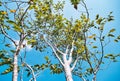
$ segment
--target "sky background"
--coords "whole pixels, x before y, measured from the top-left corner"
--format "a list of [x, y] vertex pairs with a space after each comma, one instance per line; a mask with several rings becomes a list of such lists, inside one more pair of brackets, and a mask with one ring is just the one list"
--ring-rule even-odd
[[[113, 16], [114, 14], [115, 19], [114, 21], [106, 25], [106, 26], [112, 28], [110, 27], [115, 27], [117, 29], [116, 34], [116, 35], [120, 34], [120, 6], [119, 8], [120, 4], [120, 0], [86, 0], [86, 5], [87, 3], [90, 14], [90, 18], [95, 18], [96, 14], [100, 14], [102, 16], [106, 16], [110, 13], [109, 12], [113, 11]], [[97, 81], [120, 81], [120, 62], [116, 62], [118, 63], [110, 63], [112, 64], [108, 68], [104, 70], [99, 72], [97, 76]], [[50, 71], [48, 70], [43, 70], [45, 71], [41, 71], [40, 75], [37, 79], [37, 81], [65, 81], [65, 78], [63, 73], [59, 75], [54, 75], [50, 74]], [[28, 64], [34, 64], [38, 63], [40, 64], [46, 60], [42, 59], [44, 58], [44, 56], [48, 53], [44, 52], [42, 54], [38, 54], [40, 53], [33, 50], [29, 50], [29, 54], [28, 52], [27, 57], [28, 55], [27, 60]], [[70, 3], [69, 0], [66, 0], [65, 8], [64, 11], [64, 15], [65, 17], [70, 18], [72, 17], [76, 19], [77, 18], [79, 18], [80, 14], [80, 12], [79, 11], [81, 11], [83, 9], [79, 8], [82, 6], [78, 6], [78, 10], [80, 10], [78, 11], [77, 12]], [[120, 53], [120, 43], [114, 44], [116, 43], [109, 45], [109, 49], [107, 49], [105, 50], [109, 53]], [[5, 75], [0, 75], [0, 81], [11, 81], [11, 73], [8, 74], [4, 76]], [[73, 77], [74, 81], [80, 81], [82, 80], [75, 76]], [[6, 66], [2, 67], [0, 67], [0, 72], [4, 70]], [[28, 77], [27, 79], [25, 75], [24, 77], [24, 81], [28, 81], [29, 79]], [[53, 57], [54, 58], [52, 58], [54, 62], [58, 61]], [[52, 50], [48, 49], [46, 50], [50, 51]], [[1, 48], [3, 47], [1, 46], [0, 46]], [[109, 28], [108, 29], [109, 31]], [[107, 32], [107, 29], [106, 30]]]

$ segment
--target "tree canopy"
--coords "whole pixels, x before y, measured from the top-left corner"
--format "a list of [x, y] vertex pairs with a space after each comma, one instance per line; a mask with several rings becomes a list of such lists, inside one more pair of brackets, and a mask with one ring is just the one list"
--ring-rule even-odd
[[[110, 64], [105, 64], [108, 62], [115, 62], [119, 61], [117, 59], [120, 55], [120, 54], [112, 54], [114, 53], [109, 54], [106, 52], [106, 48], [109, 48], [109, 43], [114, 42], [119, 43], [120, 37], [120, 35], [115, 35], [116, 29], [112, 28], [108, 31], [106, 31], [106, 24], [110, 22], [114, 21], [114, 17], [111, 12], [103, 18], [100, 14], [96, 14], [96, 15], [93, 20], [90, 16], [90, 14], [89, 9], [87, 5], [84, 0], [70, 0], [71, 5], [73, 5], [74, 9], [80, 13], [80, 14], [79, 18], [75, 19], [71, 17], [70, 19], [65, 17], [63, 11], [64, 11], [65, 1], [61, 1], [55, 2], [52, 0], [36, 0], [24, 1], [20, 0], [16, 1], [12, 0], [14, 1], [0, 1], [0, 31], [3, 43], [2, 42], [2, 47], [0, 50], [0, 66], [8, 65], [8, 68], [0, 74], [6, 74], [10, 72], [13, 72], [12, 79], [12, 81], [18, 81], [18, 74], [22, 77], [24, 76], [19, 73], [24, 70], [21, 68], [25, 68], [25, 69], [27, 76], [28, 76], [32, 75], [30, 79], [30, 81], [34, 80], [35, 81], [40, 72], [48, 68], [50, 69], [51, 73], [55, 74], [59, 74], [63, 72], [66, 78], [66, 81], [74, 81], [73, 76], [74, 75], [79, 77], [82, 81], [86, 81], [88, 80], [93, 81], [97, 81], [97, 75], [101, 69], [105, 66]], [[42, 59], [45, 59], [45, 62], [41, 64], [29, 65], [26, 61], [26, 53], [28, 46], [32, 49], [36, 51], [39, 51], [39, 53], [44, 52], [46, 52], [50, 51], [46, 49], [51, 49], [52, 56], [49, 57], [49, 54]], [[60, 62], [56, 63], [52, 62], [52, 57], [54, 57]], [[80, 6], [83, 7], [84, 12], [79, 12], [78, 10]], [[104, 61], [107, 59], [109, 61]], [[24, 53], [22, 52], [20, 51], [24, 51]], [[19, 79], [23, 80], [23, 78]], [[15, 7], [12, 6], [14, 5]]]

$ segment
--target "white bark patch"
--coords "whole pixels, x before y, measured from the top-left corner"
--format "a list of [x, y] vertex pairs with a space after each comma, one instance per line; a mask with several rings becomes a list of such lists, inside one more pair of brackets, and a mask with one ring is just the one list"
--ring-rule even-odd
[[71, 69], [69, 64], [67, 64], [69, 63], [65, 64], [64, 68], [65, 72], [65, 74], [67, 81], [73, 81]]

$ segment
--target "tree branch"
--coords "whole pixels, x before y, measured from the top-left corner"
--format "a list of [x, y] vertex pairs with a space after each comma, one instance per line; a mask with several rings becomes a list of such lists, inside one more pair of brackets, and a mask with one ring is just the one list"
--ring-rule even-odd
[[100, 39], [101, 51], [101, 55], [102, 53], [100, 60], [99, 59], [98, 64], [95, 69], [96, 73], [98, 71], [102, 62], [104, 55], [104, 48], [102, 40], [101, 42], [102, 36], [102, 30], [100, 33], [99, 41]]
[[[36, 77], [35, 76], [34, 71], [31, 66], [24, 62], [23, 62], [25, 65], [27, 67], [31, 70], [33, 78], [34, 81], [36, 81]], [[31, 80], [30, 79], [30, 81], [31, 81]]]
[[45, 41], [52, 49], [55, 55], [58, 59], [60, 63], [64, 66], [64, 64], [61, 59], [56, 52], [56, 51], [52, 44], [50, 44], [47, 40], [45, 35], [43, 36]]
[[21, 17], [18, 23], [19, 24], [21, 24], [21, 20], [22, 21], [24, 17], [31, 5], [29, 5]]
[[87, 14], [87, 18], [89, 18], [89, 14], [87, 6], [85, 2], [83, 1], [85, 0], [81, 0], [83, 4], [83, 5], [85, 8]]
[[[37, 76], [41, 73], [39, 71], [36, 75], [35, 73], [35, 77], [39, 77]], [[35, 78], [32, 78], [28, 81], [31, 81]]]
[[64, 54], [66, 53], [64, 53], [57, 48], [55, 44], [54, 47], [59, 53], [63, 55]]
[[69, 59], [69, 63], [73, 62], [72, 61], [72, 56], [74, 48], [74, 43], [75, 41], [73, 39], [72, 46], [72, 47], [70, 51]]
[[81, 78], [83, 81], [87, 81], [86, 80], [82, 75]]
[[68, 44], [65, 52], [65, 54], [68, 54], [69, 49], [69, 45]]
[[71, 71], [74, 69], [77, 63], [77, 62], [80, 58], [80, 55], [79, 58], [78, 56], [76, 60], [75, 60], [71, 69]]
[[2, 32], [5, 36], [6, 37], [11, 41], [13, 42], [15, 46], [17, 46], [16, 42], [6, 33], [2, 27], [0, 27]]

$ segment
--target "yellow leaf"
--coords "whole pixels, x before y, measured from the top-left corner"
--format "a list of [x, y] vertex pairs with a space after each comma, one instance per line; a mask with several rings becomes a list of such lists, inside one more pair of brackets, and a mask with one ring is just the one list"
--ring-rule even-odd
[[90, 39], [95, 37], [97, 35], [95, 34], [92, 35], [87, 37], [89, 38], [90, 38]]
[[88, 38], [93, 38], [95, 36], [91, 35], [93, 36], [88, 36]]
[[83, 20], [86, 22], [90, 21], [89, 20], [88, 18]]
[[6, 15], [7, 13], [8, 12], [2, 11], [1, 14]]
[[11, 13], [15, 13], [17, 11], [15, 10], [10, 10]]

